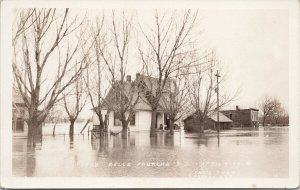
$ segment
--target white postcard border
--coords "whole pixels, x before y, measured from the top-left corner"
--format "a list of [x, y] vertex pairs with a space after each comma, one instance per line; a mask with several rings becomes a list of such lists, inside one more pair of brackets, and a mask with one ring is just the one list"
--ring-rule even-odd
[[[250, 1], [240, 1], [236, 0], [226, 1], [198, 1], [194, 0], [188, 1], [152, 1], [148, 0], [142, 1], [134, 0], [120, 1], [122, 0], [108, 1], [101, 1], [9, 1], [1, 1], [1, 62], [0, 66], [1, 72], [1, 103], [1, 113], [0, 117], [1, 127], [1, 187], [10, 188], [86, 188], [112, 187], [116, 188], [127, 187], [163, 187], [167, 188], [176, 187], [243, 187], [247, 188], [256, 187], [263, 188], [270, 187], [292, 188], [299, 186], [299, 126], [299, 108], [299, 99], [300, 95], [299, 90], [300, 85], [299, 78], [299, 2], [295, 0], [280, 1], [278, 0]], [[11, 56], [11, 26], [12, 21], [11, 10], [16, 7], [44, 7], [97, 8], [153, 8], [157, 7], [164, 8], [195, 8], [201, 4], [201, 9], [288, 9], [290, 14], [289, 30], [290, 34], [289, 79], [289, 90], [290, 126], [296, 126], [289, 128], [289, 178], [232, 178], [228, 179], [218, 178], [128, 178], [124, 177], [120, 178], [110, 178], [96, 177], [92, 178], [84, 177], [51, 178], [45, 177], [21, 177], [12, 177], [12, 132], [11, 128], [12, 102], [12, 93], [11, 89], [12, 79]]]

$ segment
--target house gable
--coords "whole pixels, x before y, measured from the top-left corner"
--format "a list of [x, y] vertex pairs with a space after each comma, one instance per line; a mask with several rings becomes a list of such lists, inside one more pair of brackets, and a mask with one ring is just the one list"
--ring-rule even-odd
[[[124, 82], [125, 90], [125, 95], [129, 100], [129, 96], [133, 96], [133, 99], [135, 99], [139, 96], [140, 96], [138, 101], [136, 105], [135, 106], [135, 110], [152, 110], [151, 104], [149, 101], [149, 96], [156, 93], [154, 89], [156, 89], [158, 84], [158, 79], [153, 77], [146, 76], [137, 74], [136, 80], [132, 82], [130, 81], [126, 81]], [[109, 109], [116, 110], [117, 106], [116, 102], [118, 101], [118, 88], [114, 88], [112, 86], [105, 98], [103, 103], [101, 107], [101, 109]], [[163, 111], [168, 105], [169, 101], [164, 101], [170, 99], [170, 94], [172, 90], [172, 86], [176, 89], [176, 85], [174, 80], [168, 80], [166, 84], [165, 89], [163, 92], [162, 97], [159, 102], [158, 111]], [[131, 90], [134, 89], [134, 91]], [[152, 88], [152, 93], [151, 91]]]

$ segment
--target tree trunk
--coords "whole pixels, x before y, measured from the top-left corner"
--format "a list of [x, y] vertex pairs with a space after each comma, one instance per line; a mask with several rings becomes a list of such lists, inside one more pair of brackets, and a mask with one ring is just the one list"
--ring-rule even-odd
[[150, 137], [155, 137], [156, 135], [156, 117], [157, 111], [155, 108], [153, 111], [152, 109], [151, 124], [150, 133]]
[[40, 135], [42, 134], [37, 134], [38, 130], [39, 132], [38, 128], [41, 127], [41, 122], [39, 122], [34, 119], [30, 119], [27, 123], [28, 127], [27, 144], [27, 146], [35, 146], [37, 141], [38, 141], [39, 137], [39, 135]]
[[35, 144], [34, 140], [35, 136], [34, 132], [35, 130], [33, 124], [29, 124], [28, 122], [28, 131], [27, 142], [27, 146], [32, 147], [30, 146], [35, 146]]
[[102, 117], [102, 114], [99, 114], [98, 117], [100, 123], [99, 128], [99, 134], [100, 138], [104, 137], [104, 132], [105, 124]]
[[123, 117], [122, 122], [122, 139], [127, 139], [128, 134], [127, 136], [128, 132], [128, 126], [129, 122], [125, 120], [127, 119], [126, 118], [124, 119]]
[[74, 134], [74, 126], [75, 120], [70, 120], [69, 134], [71, 136], [75, 135]]
[[173, 135], [174, 133], [174, 122], [175, 122], [174, 118], [170, 118], [170, 134]]
[[265, 123], [266, 117], [263, 117], [263, 126], [265, 126]]
[[104, 122], [100, 122], [99, 128], [99, 132], [100, 138], [104, 137], [104, 129], [105, 125], [104, 127]]
[[204, 124], [203, 119], [200, 119], [200, 128], [199, 132], [202, 133], [204, 133]]
[[57, 124], [56, 122], [53, 128], [53, 136], [55, 136], [55, 132], [56, 124]]
[[126, 128], [122, 128], [122, 136], [121, 134], [122, 138], [123, 139], [127, 139], [128, 137], [128, 129]]
[[72, 149], [74, 148], [74, 136], [73, 135], [69, 135], [69, 148]]
[[107, 125], [109, 117], [109, 113], [108, 112], [105, 116], [104, 124], [104, 128], [107, 133], [108, 130], [108, 125]]

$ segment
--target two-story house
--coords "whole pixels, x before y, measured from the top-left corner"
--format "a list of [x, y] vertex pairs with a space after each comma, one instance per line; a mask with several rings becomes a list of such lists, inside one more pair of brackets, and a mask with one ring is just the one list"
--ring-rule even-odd
[[[152, 113], [152, 108], [150, 102], [151, 94], [155, 95], [158, 83], [158, 79], [137, 73], [134, 81], [131, 81], [131, 76], [128, 75], [124, 84], [125, 90], [124, 90], [127, 95], [135, 98], [139, 97], [138, 101], [134, 107], [134, 113], [129, 125], [130, 131], [145, 131], [150, 130]], [[117, 106], [116, 100], [113, 101], [109, 100], [110, 104], [109, 106], [110, 110], [108, 115], [108, 106], [104, 104], [102, 107], [102, 114], [109, 118], [107, 123], [108, 130], [121, 130], [122, 127], [120, 119], [120, 115], [115, 111], [114, 107]], [[166, 104], [167, 103], [163, 102], [163, 98], [161, 98], [157, 111], [156, 118], [156, 129], [164, 129], [168, 127], [169, 123], [169, 119], [168, 114], [165, 108]], [[172, 90], [175, 89], [175, 82], [172, 80], [167, 80], [162, 96], [169, 97]], [[106, 96], [106, 100], [110, 99], [116, 96], [117, 91], [111, 88]], [[95, 112], [93, 112], [93, 125], [97, 127], [100, 123], [98, 118]]]
[[259, 121], [258, 114], [259, 110], [254, 108], [244, 109], [240, 109], [237, 105], [235, 110], [222, 110], [221, 112], [228, 117], [233, 121], [232, 125], [234, 126], [232, 127], [258, 127], [259, 125]]

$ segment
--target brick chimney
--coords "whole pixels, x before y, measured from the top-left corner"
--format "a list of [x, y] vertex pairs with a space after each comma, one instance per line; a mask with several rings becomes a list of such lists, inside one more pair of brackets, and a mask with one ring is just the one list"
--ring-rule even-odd
[[131, 82], [131, 75], [127, 75], [126, 77], [126, 81]]
[[236, 106], [236, 110], [239, 110], [239, 106]]
[[136, 73], [136, 80], [140, 77], [140, 73]]

